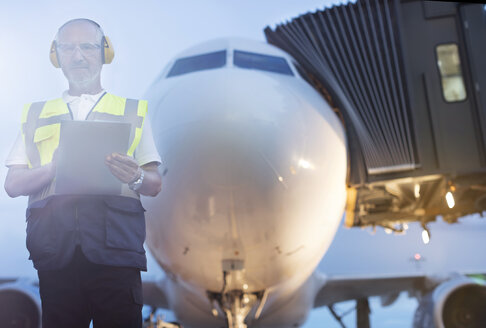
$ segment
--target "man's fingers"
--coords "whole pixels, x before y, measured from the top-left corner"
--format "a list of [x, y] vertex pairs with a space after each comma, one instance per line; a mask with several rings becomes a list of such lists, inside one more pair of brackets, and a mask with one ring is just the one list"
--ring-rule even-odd
[[113, 174], [120, 180], [126, 183], [128, 183], [136, 179], [139, 173], [140, 168], [136, 160], [126, 155], [121, 154], [117, 153], [114, 153], [106, 157], [106, 163], [109, 167]]
[[115, 165], [117, 165], [121, 167], [124, 167], [133, 169], [138, 170], [139, 166], [137, 162], [137, 161], [132, 158], [125, 155], [120, 155], [115, 153], [108, 156], [107, 156], [106, 160], [110, 162]]
[[130, 167], [137, 168], [137, 170], [139, 166], [136, 160], [129, 156], [116, 153], [115, 153], [108, 157], [110, 158], [114, 161], [118, 161], [116, 162], [122, 163]]
[[119, 167], [119, 166], [111, 164], [112, 163], [108, 162], [106, 164], [114, 176], [118, 178], [121, 181], [125, 183], [131, 182], [134, 178], [134, 174], [131, 174], [128, 172]]
[[107, 161], [107, 164], [109, 164], [115, 167], [116, 167], [122, 171], [128, 176], [132, 177], [134, 179], [138, 173], [139, 168], [138, 167], [133, 167], [129, 166], [124, 163], [116, 161]]
[[113, 159], [111, 160], [107, 160], [106, 162], [121, 169], [122, 170], [127, 171], [125, 172], [130, 172], [134, 170], [134, 168], [130, 166], [123, 162], [121, 162]]
[[109, 163], [106, 163], [108, 167], [113, 174], [114, 175], [121, 180], [127, 179], [126, 178], [126, 172], [125, 172], [118, 167], [113, 165]]

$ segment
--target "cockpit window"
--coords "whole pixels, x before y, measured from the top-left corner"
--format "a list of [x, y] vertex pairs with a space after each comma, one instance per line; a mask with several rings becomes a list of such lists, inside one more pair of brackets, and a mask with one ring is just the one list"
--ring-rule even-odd
[[262, 70], [271, 72], [276, 73], [293, 76], [294, 75], [288, 63], [285, 58], [276, 56], [266, 55], [243, 51], [235, 50], [234, 53], [234, 65], [241, 68]]
[[181, 58], [176, 61], [169, 72], [167, 76], [168, 78], [193, 72], [205, 70], [209, 69], [213, 69], [222, 67], [226, 65], [226, 50], [219, 51], [205, 54], [189, 57]]

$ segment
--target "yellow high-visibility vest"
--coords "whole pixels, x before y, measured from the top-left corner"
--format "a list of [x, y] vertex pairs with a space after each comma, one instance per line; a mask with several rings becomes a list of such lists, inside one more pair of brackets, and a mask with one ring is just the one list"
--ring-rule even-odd
[[[69, 106], [60, 98], [53, 100], [33, 103], [25, 105], [22, 113], [21, 122], [21, 130], [27, 154], [29, 168], [36, 168], [47, 164], [51, 162], [55, 151], [59, 146], [60, 134], [60, 124], [62, 120], [72, 120], [73, 116]], [[86, 120], [98, 120], [131, 123], [131, 130], [127, 155], [132, 156], [140, 141], [147, 110], [147, 101], [130, 99], [119, 97], [108, 93], [104, 93], [88, 114]], [[55, 178], [51, 183], [38, 193], [29, 196], [29, 205], [35, 202], [46, 198], [54, 194], [55, 186]], [[122, 189], [122, 195], [130, 197], [139, 198], [138, 193], [134, 192], [124, 185]]]

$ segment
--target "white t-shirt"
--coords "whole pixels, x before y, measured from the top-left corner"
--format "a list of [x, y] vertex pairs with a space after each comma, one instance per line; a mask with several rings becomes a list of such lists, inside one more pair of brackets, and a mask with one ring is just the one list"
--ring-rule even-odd
[[[140, 141], [134, 153], [134, 157], [140, 166], [147, 164], [151, 162], [161, 163], [161, 159], [155, 146], [152, 133], [150, 122], [146, 116]], [[102, 92], [93, 95], [87, 94], [82, 94], [79, 96], [73, 96], [69, 95], [68, 91], [63, 92], [62, 98], [65, 103], [69, 105], [75, 120], [85, 120], [91, 109], [105, 92], [104, 89]], [[6, 167], [14, 165], [28, 165], [28, 160], [24, 143], [20, 132], [19, 132], [12, 148], [5, 162]]]

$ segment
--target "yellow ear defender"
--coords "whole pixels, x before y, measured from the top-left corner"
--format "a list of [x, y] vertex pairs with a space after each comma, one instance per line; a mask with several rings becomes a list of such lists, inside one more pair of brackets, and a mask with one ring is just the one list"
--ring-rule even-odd
[[103, 64], [110, 64], [113, 60], [115, 54], [114, 53], [114, 49], [112, 45], [111, 41], [107, 36], [103, 36], [102, 41], [102, 56]]
[[[110, 40], [107, 36], [103, 35], [101, 42], [101, 50], [102, 60], [103, 64], [109, 64], [113, 61], [114, 55], [114, 50], [112, 44]], [[54, 67], [60, 68], [60, 65], [58, 57], [56, 40], [54, 40], [51, 44], [49, 56], [51, 62]], [[80, 19], [70, 20], [60, 27], [58, 31], [62, 29], [66, 25], [74, 21], [83, 20], [88, 21], [94, 24], [101, 29], [100, 25], [92, 20], [82, 18]]]
[[56, 42], [54, 39], [51, 44], [51, 46], [49, 56], [51, 62], [54, 67], [59, 68], [60, 68], [60, 65], [58, 59], [56, 46]]

